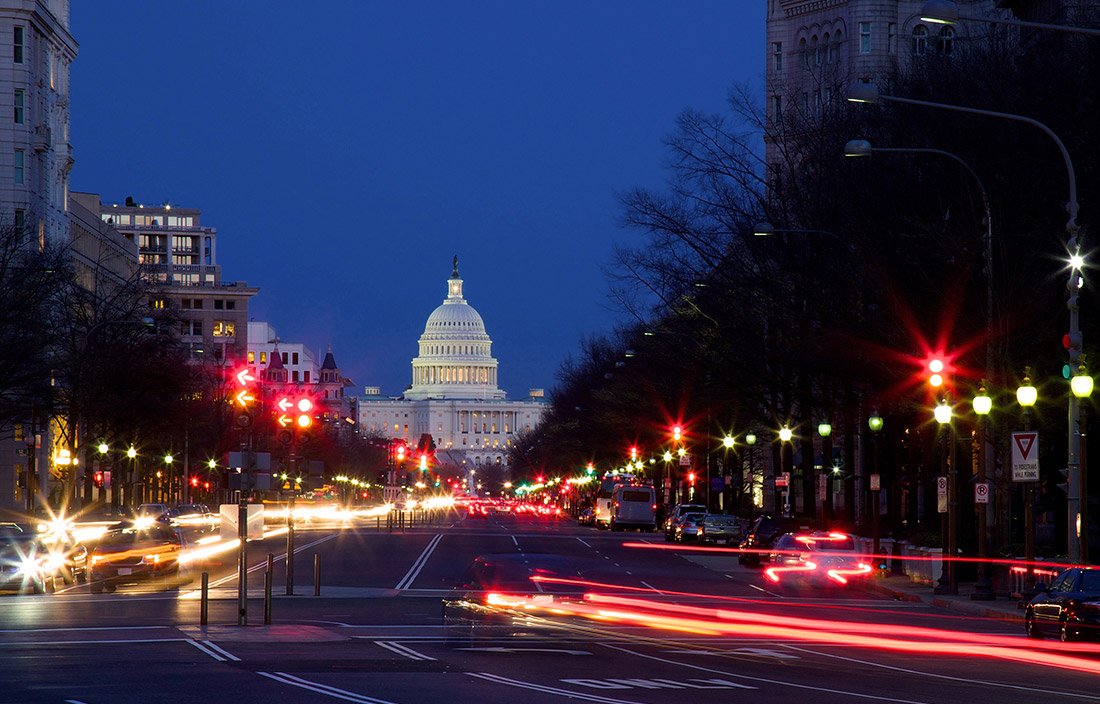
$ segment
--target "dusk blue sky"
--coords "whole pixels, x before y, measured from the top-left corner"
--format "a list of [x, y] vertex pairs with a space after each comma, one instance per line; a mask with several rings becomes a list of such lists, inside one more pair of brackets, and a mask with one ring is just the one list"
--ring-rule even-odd
[[330, 340], [344, 376], [396, 396], [407, 386], [426, 318], [444, 298], [453, 255], [457, 254], [466, 297], [484, 318], [499, 365], [500, 387], [521, 398], [529, 388], [552, 388], [562, 359], [577, 352], [582, 336], [610, 331], [618, 319], [601, 268], [610, 264], [613, 244], [633, 236], [620, 228], [616, 194], [637, 186], [661, 185], [664, 138], [673, 132], [675, 117], [685, 108], [722, 111], [729, 86], [741, 82], [761, 91], [764, 66], [764, 2], [759, 0], [653, 1], [648, 0], [400, 2], [330, 0], [324, 3], [94, 0], [72, 3], [71, 31], [81, 46], [72, 70], [73, 190], [100, 193], [104, 202], [170, 203], [202, 210], [203, 224], [217, 228], [222, 277], [261, 288], [250, 304], [250, 318], [272, 323], [282, 339], [322, 351]]

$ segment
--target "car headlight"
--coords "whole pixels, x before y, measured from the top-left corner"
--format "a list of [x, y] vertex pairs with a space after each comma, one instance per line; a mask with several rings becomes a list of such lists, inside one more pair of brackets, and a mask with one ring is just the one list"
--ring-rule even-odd
[[144, 555], [142, 559], [142, 564], [149, 564], [154, 565], [159, 564], [160, 560], [160, 554], [158, 553]]
[[27, 557], [22, 560], [17, 570], [17, 574], [26, 576], [37, 577], [43, 570], [43, 565], [37, 558]]

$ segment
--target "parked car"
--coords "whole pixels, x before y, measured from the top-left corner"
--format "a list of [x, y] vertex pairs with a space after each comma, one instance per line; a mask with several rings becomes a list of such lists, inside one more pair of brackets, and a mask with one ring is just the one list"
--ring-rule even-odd
[[666, 541], [670, 541], [675, 539], [676, 524], [686, 513], [706, 513], [706, 507], [696, 504], [677, 504], [669, 513], [664, 524], [664, 532]]
[[816, 532], [812, 533], [790, 533], [780, 536], [775, 543], [764, 572], [767, 579], [774, 583], [789, 585], [793, 584], [819, 587], [847, 585], [853, 580], [869, 576], [873, 570], [870, 562], [857, 552], [854, 539], [849, 535], [837, 532]]
[[681, 543], [686, 542], [692, 542], [696, 540], [698, 527], [704, 519], [705, 513], [687, 513], [678, 520], [674, 530], [674, 540]]
[[766, 560], [772, 544], [780, 535], [790, 532], [796, 532], [800, 530], [798, 522], [792, 518], [764, 515], [757, 518], [740, 544], [741, 552], [738, 557], [739, 564], [751, 567], [756, 567]]
[[110, 530], [102, 535], [92, 553], [89, 578], [91, 591], [96, 594], [104, 591], [113, 592], [118, 585], [160, 579], [166, 587], [174, 586], [173, 580], [178, 579], [180, 571], [179, 559], [182, 548], [181, 537], [167, 525], [156, 523], [150, 527], [129, 526]]
[[731, 515], [715, 514], [706, 514], [697, 528], [697, 539], [700, 544], [708, 545], [713, 544], [717, 545], [736, 544], [740, 543], [742, 531], [741, 525], [737, 517]]
[[1100, 569], [1080, 568], [1069, 568], [1057, 576], [1049, 585], [1037, 584], [1038, 593], [1028, 604], [1025, 611], [1025, 628], [1029, 638], [1040, 639], [1050, 635], [1067, 642], [1083, 640], [1100, 640]]
[[48, 548], [37, 535], [29, 532], [15, 532], [11, 530], [0, 534], [0, 589], [9, 590], [13, 589], [21, 593], [27, 591], [42, 593], [54, 591], [55, 582], [54, 571], [50, 565]]

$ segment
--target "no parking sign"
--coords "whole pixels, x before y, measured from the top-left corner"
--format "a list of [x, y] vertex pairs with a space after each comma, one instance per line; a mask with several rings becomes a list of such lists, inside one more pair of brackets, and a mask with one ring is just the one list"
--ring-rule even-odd
[[975, 503], [981, 504], [985, 504], [989, 503], [990, 483], [976, 483], [974, 487], [974, 497]]

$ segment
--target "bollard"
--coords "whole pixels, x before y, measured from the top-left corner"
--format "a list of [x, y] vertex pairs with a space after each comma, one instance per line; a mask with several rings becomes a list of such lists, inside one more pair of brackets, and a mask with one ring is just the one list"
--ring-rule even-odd
[[205, 627], [208, 623], [209, 582], [209, 574], [204, 571], [201, 575], [200, 619], [200, 625]]
[[314, 596], [320, 596], [320, 555], [319, 554], [315, 554], [314, 567]]
[[[272, 601], [272, 588], [273, 574], [270, 568], [265, 572], [264, 579], [264, 625], [271, 625]], [[269, 566], [271, 556], [269, 554]]]
[[380, 516], [376, 516], [376, 532], [380, 532]]

